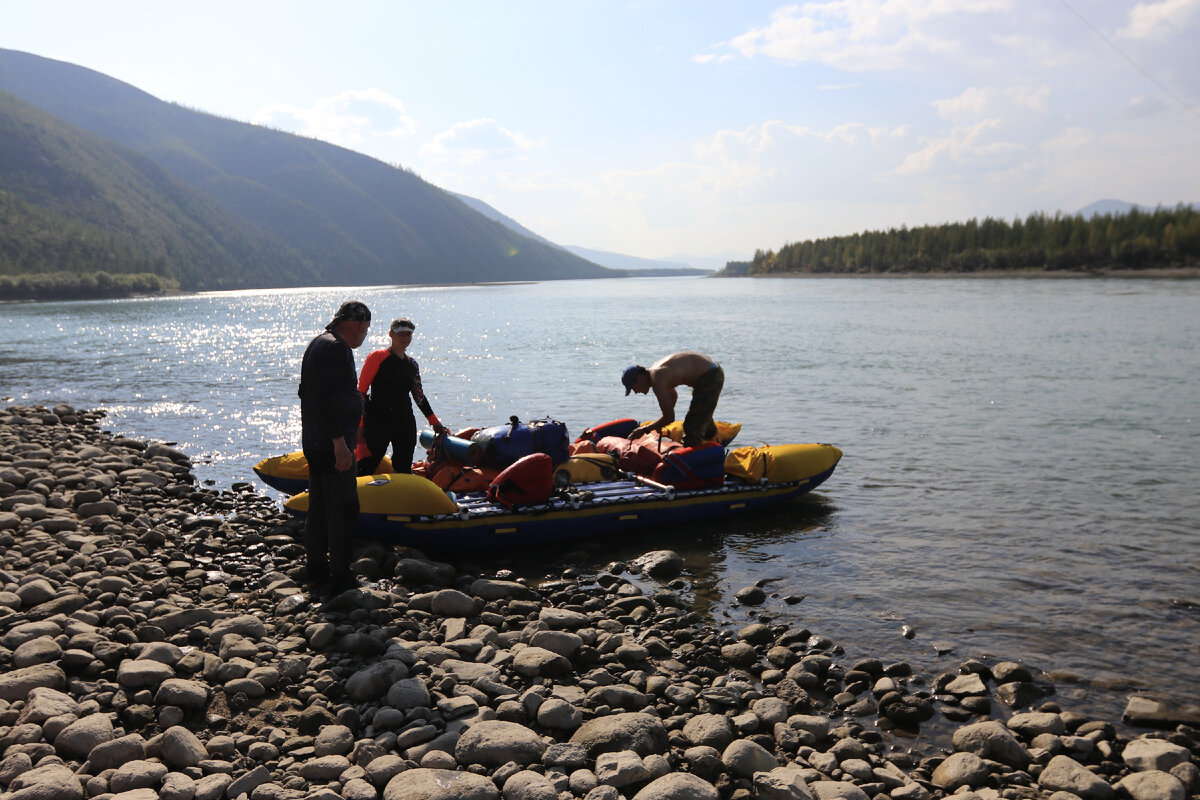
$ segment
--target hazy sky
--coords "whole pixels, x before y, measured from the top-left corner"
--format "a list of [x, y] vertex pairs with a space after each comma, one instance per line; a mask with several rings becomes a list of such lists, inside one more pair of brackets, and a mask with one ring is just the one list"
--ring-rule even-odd
[[0, 0], [0, 45], [86, 66], [188, 107], [319, 138], [404, 166], [443, 188], [478, 197], [554, 242], [659, 258], [683, 253], [745, 258], [792, 241], [897, 226], [1077, 209], [1098, 199], [1114, 198], [1152, 206], [1200, 200], [1200, 0], [835, 0], [799, 3], [678, 1], [300, 2]]

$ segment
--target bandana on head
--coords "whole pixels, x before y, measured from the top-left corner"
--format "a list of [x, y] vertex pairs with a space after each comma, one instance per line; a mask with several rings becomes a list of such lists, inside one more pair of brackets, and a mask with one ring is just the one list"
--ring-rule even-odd
[[332, 321], [326, 326], [326, 330], [331, 330], [343, 321], [360, 321], [371, 322], [371, 312], [365, 304], [359, 301], [346, 301], [338, 309]]

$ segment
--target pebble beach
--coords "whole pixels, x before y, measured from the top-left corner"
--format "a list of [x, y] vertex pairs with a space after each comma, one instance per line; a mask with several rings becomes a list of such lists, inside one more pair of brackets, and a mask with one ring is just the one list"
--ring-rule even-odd
[[[725, 631], [689, 609], [679, 556], [660, 550], [589, 575], [571, 569], [533, 584], [501, 571], [443, 563], [414, 550], [361, 542], [354, 567], [360, 586], [332, 596], [307, 590], [299, 524], [248, 483], [217, 491], [198, 484], [188, 455], [169, 445], [115, 436], [102, 429], [103, 412], [60, 406], [0, 408], [0, 800], [755, 800], [977, 800], [1180, 800], [1200, 796], [1200, 712], [1192, 705], [1132, 696], [1122, 720], [1092, 719], [1056, 703], [1052, 682], [1016, 661], [964, 659], [955, 673], [919, 676], [906, 663], [869, 658], [846, 662], [841, 647], [813, 630], [760, 623]], [[736, 602], [761, 603], [761, 587], [744, 587]], [[656, 579], [650, 594], [629, 579], [631, 573]]]

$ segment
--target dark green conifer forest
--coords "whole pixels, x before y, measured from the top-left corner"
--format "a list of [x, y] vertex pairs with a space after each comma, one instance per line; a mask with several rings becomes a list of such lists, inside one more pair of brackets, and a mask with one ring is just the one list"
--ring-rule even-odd
[[1188, 204], [1169, 209], [1135, 210], [1119, 214], [1099, 214], [1092, 216], [1035, 213], [1012, 222], [990, 218], [930, 226], [875, 231], [788, 244], [775, 251], [758, 250], [751, 262], [732, 262], [723, 273], [727, 275], [748, 274], [818, 273], [847, 274], [1014, 271], [1078, 271], [1174, 269], [1200, 266], [1200, 213]]

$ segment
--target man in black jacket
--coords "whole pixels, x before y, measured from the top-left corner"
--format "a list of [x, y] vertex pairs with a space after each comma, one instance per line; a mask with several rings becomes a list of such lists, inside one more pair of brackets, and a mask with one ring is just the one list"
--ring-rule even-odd
[[356, 522], [359, 510], [354, 452], [362, 406], [352, 351], [363, 343], [370, 325], [371, 315], [366, 305], [358, 301], [349, 301], [342, 304], [325, 330], [310, 342], [303, 357], [299, 395], [301, 401], [302, 447], [309, 466], [309, 508], [304, 528], [308, 578], [313, 585], [331, 582], [340, 587], [352, 586], [350, 566]]

